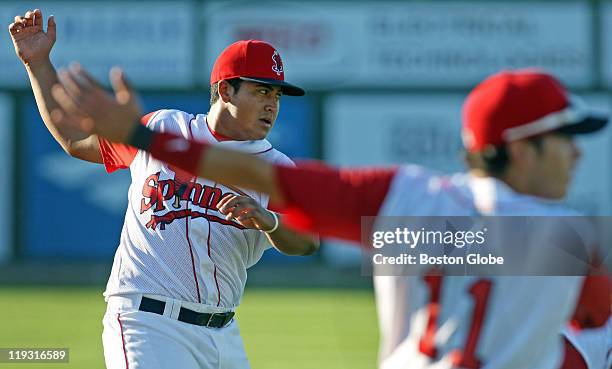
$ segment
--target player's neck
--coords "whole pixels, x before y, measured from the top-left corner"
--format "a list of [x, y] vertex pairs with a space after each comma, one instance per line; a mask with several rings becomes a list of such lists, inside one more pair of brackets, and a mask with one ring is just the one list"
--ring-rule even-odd
[[228, 113], [220, 109], [218, 104], [214, 104], [211, 108], [206, 118], [207, 125], [213, 135], [218, 141], [237, 140], [243, 140], [231, 128], [231, 117], [227, 116]]
[[532, 195], [525, 180], [524, 176], [518, 175], [511, 170], [506, 170], [506, 172], [500, 175], [491, 175], [491, 174], [479, 169], [470, 169], [470, 175], [481, 178], [492, 178], [497, 180], [503, 183], [515, 192], [528, 195]]

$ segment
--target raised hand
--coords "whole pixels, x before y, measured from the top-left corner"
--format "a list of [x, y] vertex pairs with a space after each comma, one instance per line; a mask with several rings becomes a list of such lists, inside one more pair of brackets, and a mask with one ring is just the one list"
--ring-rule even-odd
[[26, 11], [25, 16], [16, 16], [13, 23], [9, 24], [9, 31], [17, 55], [26, 66], [31, 66], [37, 63], [48, 61], [50, 52], [56, 40], [56, 24], [53, 16], [49, 17], [48, 21], [47, 32], [43, 31], [43, 16], [40, 9]]
[[134, 128], [134, 123], [139, 121], [142, 113], [137, 97], [127, 81], [123, 72], [117, 68], [111, 70], [110, 77], [115, 95], [108, 94], [99, 83], [77, 64], [72, 64], [68, 70], [63, 70], [58, 73], [61, 83], [53, 86], [51, 93], [61, 109], [56, 109], [51, 112], [51, 119], [57, 124], [65, 123], [74, 126], [83, 132], [91, 134], [96, 134], [112, 141], [126, 143]]

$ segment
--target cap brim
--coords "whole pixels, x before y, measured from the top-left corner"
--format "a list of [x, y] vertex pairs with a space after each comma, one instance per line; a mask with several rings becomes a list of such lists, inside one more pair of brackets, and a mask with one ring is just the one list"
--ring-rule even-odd
[[242, 77], [238, 77], [242, 80], [261, 83], [280, 87], [284, 95], [295, 96], [301, 96], [305, 95], [305, 91], [301, 88], [283, 81], [272, 79], [262, 78]]
[[585, 117], [579, 121], [575, 123], [567, 124], [557, 129], [556, 131], [562, 133], [572, 135], [586, 134], [595, 132], [604, 128], [607, 124], [609, 119], [607, 116], [600, 114], [592, 114]]

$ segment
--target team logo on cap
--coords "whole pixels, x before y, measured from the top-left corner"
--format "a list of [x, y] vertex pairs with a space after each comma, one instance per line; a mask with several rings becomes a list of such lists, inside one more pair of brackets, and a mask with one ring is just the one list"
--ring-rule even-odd
[[279, 76], [284, 72], [282, 60], [281, 60], [280, 56], [276, 50], [275, 50], [272, 56], [272, 61], [273, 59], [274, 65], [272, 66], [272, 70], [278, 74]]

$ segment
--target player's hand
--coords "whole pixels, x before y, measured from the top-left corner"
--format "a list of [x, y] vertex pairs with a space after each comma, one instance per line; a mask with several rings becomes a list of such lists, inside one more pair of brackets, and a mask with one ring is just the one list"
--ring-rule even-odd
[[13, 23], [9, 24], [9, 31], [17, 55], [27, 67], [40, 62], [48, 61], [50, 52], [56, 40], [56, 24], [53, 16], [49, 17], [48, 21], [47, 32], [43, 31], [43, 16], [41, 10], [37, 9], [27, 11], [24, 16], [16, 16]]
[[53, 86], [51, 93], [61, 108], [51, 112], [51, 119], [57, 124], [63, 123], [71, 124], [85, 133], [95, 134], [114, 142], [127, 143], [133, 130], [142, 115], [142, 111], [135, 93], [128, 83], [123, 72], [118, 67], [111, 70], [110, 77], [114, 92], [114, 95], [109, 94], [97, 81], [78, 64], [72, 64], [68, 70], [59, 70], [58, 75], [61, 83]]
[[247, 228], [261, 230], [263, 231], [270, 230], [274, 227], [275, 219], [268, 210], [263, 207], [253, 199], [247, 196], [227, 195], [219, 201], [217, 206], [220, 212], [225, 215], [227, 220], [233, 220]]

